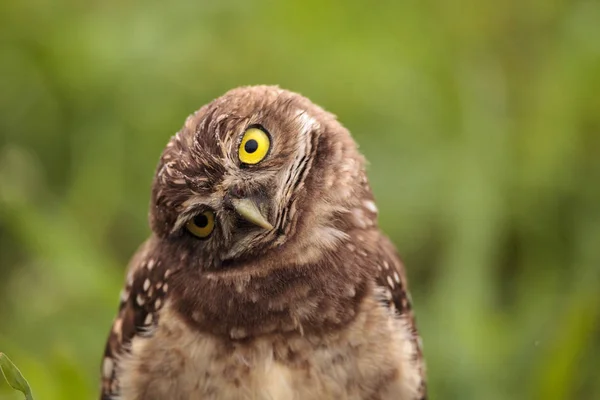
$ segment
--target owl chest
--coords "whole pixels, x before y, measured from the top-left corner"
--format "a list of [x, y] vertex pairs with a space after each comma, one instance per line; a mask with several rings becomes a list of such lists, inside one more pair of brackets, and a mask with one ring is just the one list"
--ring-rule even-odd
[[401, 353], [401, 344], [389, 329], [389, 321], [378, 327], [370, 326], [371, 331], [365, 331], [365, 326], [359, 326], [354, 334], [352, 329], [344, 333], [323, 338], [307, 337], [302, 336], [258, 339], [249, 344], [226, 341], [187, 329], [181, 321], [164, 318], [162, 323], [152, 335], [134, 339], [130, 354], [122, 359], [119, 365], [120, 400], [157, 400], [161, 399], [184, 400], [192, 399], [255, 400], [365, 399], [369, 398], [412, 399], [404, 395], [411, 390], [406, 379], [407, 375], [399, 361], [407, 357]]
[[[291, 350], [288, 345], [270, 343], [266, 340], [249, 345], [226, 347], [222, 342], [210, 337], [198, 337], [194, 340], [180, 340], [178, 344], [166, 346], [153, 337], [135, 341], [132, 353], [128, 358], [123, 360], [121, 370], [121, 400], [148, 399], [207, 400], [211, 399], [236, 400], [248, 399], [261, 400], [323, 399], [333, 397], [334, 393], [340, 395], [346, 391], [341, 383], [350, 372], [341, 366], [327, 376], [322, 373], [334, 366], [335, 361], [328, 362], [315, 357], [306, 344], [294, 343], [299, 348]], [[345, 395], [341, 398], [349, 398]]]

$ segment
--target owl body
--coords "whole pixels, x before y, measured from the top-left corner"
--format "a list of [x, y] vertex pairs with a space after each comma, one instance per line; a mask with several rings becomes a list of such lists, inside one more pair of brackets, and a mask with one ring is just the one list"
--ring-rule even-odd
[[225, 340], [205, 333], [190, 331], [172, 310], [159, 317], [164, 321], [148, 339], [134, 339], [130, 355], [122, 360], [121, 393], [123, 399], [205, 399], [218, 400], [253, 399], [260, 400], [381, 399], [396, 399], [413, 398], [419, 389], [420, 378], [411, 368], [408, 359], [402, 364], [398, 361], [406, 358], [404, 344], [409, 334], [401, 321], [389, 322], [388, 312], [377, 302], [368, 299], [361, 307], [359, 317], [352, 321], [343, 333], [332, 335], [307, 335], [295, 334], [263, 336], [247, 342]]
[[150, 216], [152, 235], [131, 260], [119, 310], [108, 340], [103, 361], [102, 399], [346, 399], [425, 399], [424, 364], [409, 299], [404, 270], [390, 241], [377, 229], [377, 209], [364, 170], [364, 161], [349, 133], [331, 115], [299, 95], [275, 87], [259, 86], [234, 89], [189, 117], [181, 131], [174, 136], [163, 153], [154, 179]]

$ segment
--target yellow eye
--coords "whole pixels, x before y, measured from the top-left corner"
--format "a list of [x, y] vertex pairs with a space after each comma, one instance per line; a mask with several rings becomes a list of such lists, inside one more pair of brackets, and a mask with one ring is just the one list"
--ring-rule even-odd
[[194, 218], [187, 222], [186, 227], [190, 233], [200, 238], [206, 238], [210, 235], [214, 228], [214, 213], [210, 211], [206, 211], [202, 213], [195, 216]]
[[257, 164], [265, 158], [270, 148], [270, 139], [266, 132], [258, 128], [250, 128], [243, 135], [238, 152], [240, 161], [245, 164]]

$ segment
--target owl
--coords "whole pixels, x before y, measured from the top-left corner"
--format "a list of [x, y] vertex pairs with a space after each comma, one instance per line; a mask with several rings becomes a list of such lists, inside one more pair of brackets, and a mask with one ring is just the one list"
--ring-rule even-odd
[[392, 243], [378, 228], [376, 204], [365, 173], [365, 161], [348, 131], [332, 115], [300, 95], [272, 86], [255, 86], [233, 89], [189, 116], [181, 130], [166, 144], [153, 180], [149, 217], [152, 234], [131, 259], [121, 296], [118, 314], [112, 325], [102, 361], [101, 399], [144, 400], [241, 400], [382, 399], [409, 400], [426, 399], [424, 363], [409, 296], [405, 272]]

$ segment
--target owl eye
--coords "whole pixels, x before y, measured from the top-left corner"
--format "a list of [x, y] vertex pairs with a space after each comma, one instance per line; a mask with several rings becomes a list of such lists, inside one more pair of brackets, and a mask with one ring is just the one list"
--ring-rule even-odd
[[208, 237], [212, 232], [214, 228], [214, 213], [210, 211], [206, 211], [197, 215], [189, 221], [187, 222], [186, 227], [188, 231], [199, 238], [203, 239]]
[[269, 152], [270, 146], [270, 139], [268, 134], [263, 130], [257, 127], [250, 127], [243, 135], [238, 152], [239, 158], [242, 163], [251, 165], [256, 164], [263, 160]]

